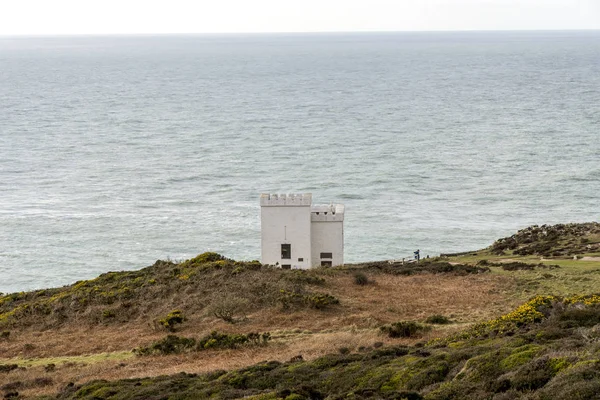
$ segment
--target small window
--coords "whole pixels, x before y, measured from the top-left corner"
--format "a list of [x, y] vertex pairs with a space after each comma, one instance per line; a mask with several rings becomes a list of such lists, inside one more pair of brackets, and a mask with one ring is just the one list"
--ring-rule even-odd
[[332, 265], [332, 261], [321, 261], [321, 266], [327, 267], [331, 267]]
[[291, 265], [289, 264], [283, 264], [282, 267], [282, 269], [289, 269], [287, 270], [291, 269]]
[[320, 258], [323, 259], [331, 259], [332, 257], [332, 253], [330, 252], [324, 252], [320, 253]]
[[291, 259], [291, 244], [281, 244], [281, 258], [284, 259]]
[[298, 258], [298, 262], [303, 262], [304, 260], [304, 258]]

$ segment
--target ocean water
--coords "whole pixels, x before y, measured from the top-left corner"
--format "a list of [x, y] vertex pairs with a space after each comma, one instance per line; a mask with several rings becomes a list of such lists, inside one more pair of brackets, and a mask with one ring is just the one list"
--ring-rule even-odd
[[348, 262], [408, 257], [419, 247], [423, 255], [480, 248], [531, 224], [598, 221], [600, 184], [600, 32], [430, 33], [86, 37], [0, 38], [0, 293], [62, 285], [110, 271], [144, 267], [159, 259], [181, 260], [211, 249], [238, 260], [260, 258], [259, 193], [312, 192], [316, 203], [340, 202], [346, 204], [345, 257]]

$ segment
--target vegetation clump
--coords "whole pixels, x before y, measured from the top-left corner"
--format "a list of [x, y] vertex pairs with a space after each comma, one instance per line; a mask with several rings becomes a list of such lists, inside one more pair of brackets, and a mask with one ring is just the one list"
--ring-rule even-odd
[[161, 355], [178, 354], [193, 349], [196, 344], [196, 339], [190, 338], [180, 337], [176, 335], [169, 335], [163, 339], [157, 341], [148, 346], [143, 347], [139, 347], [133, 350], [133, 353], [137, 355]]
[[593, 223], [545, 225], [540, 226], [536, 225], [520, 230], [512, 236], [499, 239], [492, 244], [490, 251], [494, 254], [502, 255], [509, 251], [516, 255], [537, 255], [547, 257], [557, 257], [596, 251], [600, 250], [600, 223], [592, 222]]
[[286, 280], [290, 282], [295, 284], [306, 285], [310, 285], [321, 286], [325, 284], [325, 279], [319, 276], [314, 272], [310, 270], [290, 270], [284, 275]]
[[205, 264], [214, 262], [225, 261], [229, 259], [215, 252], [205, 252], [197, 256], [182, 263], [182, 267], [202, 266]]
[[437, 341], [449, 341], [497, 335], [516, 334], [521, 328], [528, 328], [533, 324], [539, 323], [552, 317], [555, 322], [568, 321], [577, 320], [572, 324], [579, 326], [583, 323], [592, 323], [596, 321], [593, 316], [598, 314], [600, 307], [600, 294], [567, 297], [553, 296], [537, 296], [531, 299], [511, 312], [493, 320], [477, 324], [461, 333], [451, 338]]
[[368, 285], [370, 282], [366, 274], [360, 272], [356, 272], [353, 277], [354, 278], [354, 282], [356, 285], [363, 286]]
[[323, 293], [318, 293], [316, 294], [306, 295], [304, 298], [305, 302], [312, 308], [321, 310], [326, 308], [330, 306], [339, 304], [339, 300], [335, 297], [329, 294]]
[[281, 289], [279, 299], [279, 301], [283, 309], [289, 309], [292, 307], [307, 306], [314, 309], [322, 310], [334, 305], [339, 304], [339, 299], [332, 295], [325, 293], [304, 293], [301, 291], [296, 291], [294, 290], [290, 291]]
[[425, 321], [426, 323], [433, 324], [447, 324], [451, 323], [450, 319], [444, 315], [436, 314], [428, 317]]
[[219, 349], [228, 348], [230, 349], [239, 347], [243, 345], [266, 345], [271, 338], [270, 333], [266, 332], [261, 334], [259, 333], [237, 334], [225, 334], [214, 331], [208, 335], [199, 340], [197, 346], [198, 350], [207, 349]]
[[464, 264], [453, 264], [446, 261], [442, 261], [438, 259], [426, 259], [419, 262], [411, 262], [393, 261], [395, 262], [383, 261], [371, 262], [351, 265], [354, 268], [359, 268], [365, 270], [373, 270], [395, 275], [411, 275], [427, 273], [438, 274], [467, 275], [485, 273], [491, 270], [484, 266], [475, 266]]
[[176, 354], [193, 351], [200, 351], [212, 349], [233, 349], [244, 345], [259, 346], [266, 345], [272, 337], [269, 332], [262, 333], [232, 334], [221, 333], [214, 331], [198, 340], [191, 338], [181, 337], [174, 335], [170, 335], [147, 346], [139, 347], [133, 350], [133, 353], [140, 356], [155, 355], [165, 355]]
[[418, 323], [413, 321], [400, 321], [391, 324], [385, 325], [380, 327], [380, 331], [386, 334], [392, 338], [407, 338], [419, 336], [423, 333], [431, 329], [430, 327]]
[[476, 265], [490, 267], [488, 266], [499, 267], [506, 271], [518, 271], [516, 270], [532, 271], [537, 268], [542, 269], [558, 269], [561, 267], [559, 265], [553, 264], [550, 265], [542, 263], [532, 264], [534, 263], [528, 263], [517, 261], [504, 262], [498, 263], [490, 262], [484, 259], [478, 262]]
[[176, 330], [176, 325], [182, 324], [186, 319], [184, 315], [181, 310], [173, 310], [166, 316], [158, 321], [161, 326], [170, 331], [173, 332]]

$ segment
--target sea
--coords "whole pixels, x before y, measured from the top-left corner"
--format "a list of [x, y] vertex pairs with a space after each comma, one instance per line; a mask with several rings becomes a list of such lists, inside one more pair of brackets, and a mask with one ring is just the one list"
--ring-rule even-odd
[[345, 262], [409, 258], [418, 248], [423, 256], [482, 248], [529, 225], [598, 221], [600, 206], [600, 31], [564, 31], [556, 32], [466, 32], [117, 36], [0, 37], [0, 291], [4, 293], [65, 285], [109, 271], [138, 269], [152, 264], [158, 259], [180, 261], [210, 250], [238, 260], [260, 259], [260, 193], [312, 193], [315, 204], [343, 203], [345, 207]]

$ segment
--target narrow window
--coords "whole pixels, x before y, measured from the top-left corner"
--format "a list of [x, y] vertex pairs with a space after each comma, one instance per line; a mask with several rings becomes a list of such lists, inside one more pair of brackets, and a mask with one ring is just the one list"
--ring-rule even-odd
[[332, 253], [330, 252], [324, 252], [320, 253], [320, 258], [323, 259], [331, 259], [332, 257]]
[[291, 265], [289, 264], [283, 264], [282, 267], [282, 269], [291, 269]]
[[298, 262], [302, 262], [305, 260], [302, 258], [298, 258]]
[[330, 267], [332, 266], [332, 261], [321, 261], [321, 266]]
[[291, 244], [281, 244], [281, 258], [284, 259], [291, 259]]

